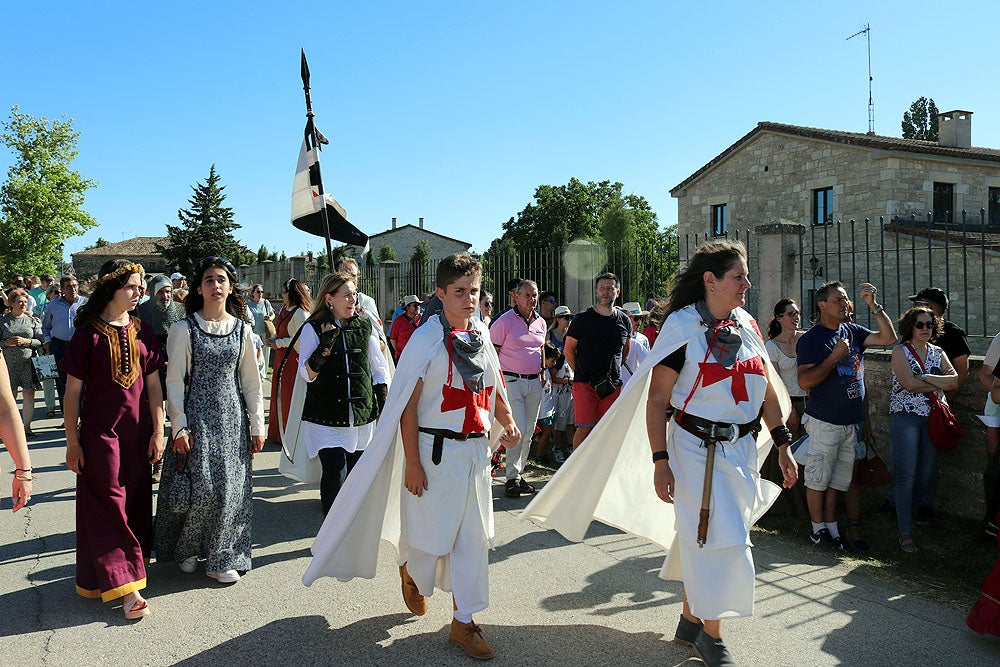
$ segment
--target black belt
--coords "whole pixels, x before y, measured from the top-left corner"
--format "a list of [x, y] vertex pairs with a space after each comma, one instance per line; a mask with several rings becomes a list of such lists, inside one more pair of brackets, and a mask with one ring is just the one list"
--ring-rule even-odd
[[723, 442], [728, 441], [733, 442], [751, 433], [758, 433], [760, 429], [760, 416], [751, 421], [744, 424], [735, 424], [716, 422], [698, 417], [692, 414], [675, 412], [675, 421], [682, 428], [703, 441]]
[[523, 379], [537, 379], [541, 373], [527, 374], [522, 374], [506, 371], [502, 371], [503, 375], [505, 376]]
[[65, 344], [67, 344], [71, 341], [60, 339], [58, 338], [53, 336], [50, 340], [59, 342]]
[[439, 465], [441, 460], [443, 445], [443, 441], [446, 439], [458, 441], [465, 441], [471, 439], [487, 437], [484, 432], [476, 432], [466, 434], [445, 429], [427, 428], [419, 427], [419, 432], [434, 436], [432, 451], [432, 461], [434, 465]]

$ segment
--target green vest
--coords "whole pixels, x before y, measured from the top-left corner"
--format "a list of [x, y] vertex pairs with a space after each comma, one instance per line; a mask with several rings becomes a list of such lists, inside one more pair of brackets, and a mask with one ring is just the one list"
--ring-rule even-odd
[[[346, 322], [332, 348], [329, 356], [315, 380], [307, 385], [307, 391], [301, 420], [321, 425], [341, 427], [350, 426], [349, 405], [353, 411], [355, 427], [375, 421], [376, 415], [376, 404], [373, 393], [371, 368], [369, 354], [369, 341], [372, 330], [371, 319], [356, 315]], [[316, 334], [320, 335], [321, 322], [309, 322]]]

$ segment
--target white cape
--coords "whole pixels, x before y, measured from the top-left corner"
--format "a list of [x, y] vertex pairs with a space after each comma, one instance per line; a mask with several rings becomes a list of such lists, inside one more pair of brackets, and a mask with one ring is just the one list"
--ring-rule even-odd
[[[374, 578], [380, 540], [386, 540], [398, 553], [401, 536], [400, 506], [402, 493], [408, 493], [403, 485], [404, 457], [399, 427], [401, 415], [420, 376], [443, 341], [443, 330], [439, 318], [435, 316], [417, 330], [410, 339], [393, 378], [384, 412], [380, 417], [371, 442], [344, 484], [325, 520], [311, 549], [313, 557], [302, 579], [307, 587], [320, 577], [334, 577], [345, 581], [356, 577]], [[495, 348], [490, 344], [488, 331], [481, 321], [471, 320], [483, 335], [487, 364], [494, 368], [497, 377], [502, 377]], [[496, 394], [507, 402], [505, 389], [501, 381], [496, 388]], [[504, 430], [496, 425], [491, 431], [495, 444]], [[490, 511], [488, 529], [491, 541], [493, 536], [492, 512]]]
[[[706, 331], [693, 305], [669, 315], [648, 355], [611, 408], [597, 424], [582, 444], [527, 506], [520, 518], [539, 520], [544, 527], [556, 530], [569, 540], [578, 542], [583, 539], [591, 521], [595, 520], [649, 540], [669, 550], [675, 537], [673, 505], [664, 502], [656, 495], [653, 484], [654, 465], [646, 432], [645, 407], [653, 369], [662, 359]], [[770, 362], [755, 321], [744, 309], [737, 309], [736, 314], [744, 342], [754, 348], [765, 363], [770, 382], [781, 402], [782, 414], [786, 418], [791, 408], [789, 398], [777, 372]], [[751, 518], [755, 521], [769, 508], [780, 492], [780, 487], [761, 479], [761, 492]], [[758, 437], [758, 460], [761, 464], [773, 442], [765, 426]], [[668, 429], [677, 427], [671, 419]]]

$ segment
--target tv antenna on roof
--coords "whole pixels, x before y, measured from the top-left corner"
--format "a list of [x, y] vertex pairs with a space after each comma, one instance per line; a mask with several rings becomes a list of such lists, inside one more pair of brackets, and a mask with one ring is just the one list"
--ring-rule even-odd
[[868, 104], [868, 134], [874, 137], [874, 109], [872, 93], [872, 83], [873, 79], [871, 71], [871, 54], [870, 31], [870, 24], [866, 23], [863, 29], [853, 34], [845, 39], [849, 40], [860, 35], [865, 34], [867, 41], [868, 65], [869, 99]]

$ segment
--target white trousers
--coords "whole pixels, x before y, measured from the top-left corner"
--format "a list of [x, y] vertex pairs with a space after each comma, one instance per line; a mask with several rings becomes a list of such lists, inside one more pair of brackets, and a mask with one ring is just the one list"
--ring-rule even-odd
[[509, 405], [513, 418], [522, 436], [517, 446], [508, 449], [506, 453], [506, 465], [505, 474], [507, 480], [518, 480], [526, 466], [529, 453], [542, 399], [542, 388], [539, 379], [512, 378], [505, 375], [506, 386]]
[[462, 442], [444, 440], [441, 464], [435, 466], [431, 460], [433, 437], [421, 433], [419, 448], [421, 464], [427, 477], [427, 488], [419, 498], [403, 489], [402, 516], [402, 534], [400, 542], [399, 565], [404, 563], [422, 595], [430, 597], [436, 587], [453, 593], [457, 613], [469, 615], [484, 610], [489, 606], [488, 551], [490, 545], [488, 527], [492, 525], [491, 507], [483, 504], [492, 502], [489, 489], [489, 447], [485, 438]]

